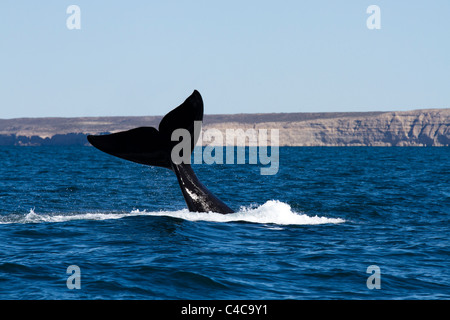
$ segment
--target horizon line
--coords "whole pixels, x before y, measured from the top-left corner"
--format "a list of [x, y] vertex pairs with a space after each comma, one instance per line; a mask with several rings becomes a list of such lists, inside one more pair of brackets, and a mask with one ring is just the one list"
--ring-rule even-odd
[[[383, 113], [402, 112], [424, 111], [439, 110], [445, 110], [450, 109], [450, 107], [445, 107], [439, 108], [433, 107], [435, 108], [420, 108], [416, 109], [404, 110], [370, 111], [328, 111], [306, 112], [272, 112], [250, 113], [235, 113], [209, 114], [205, 114], [205, 116], [224, 116], [247, 115], [275, 115], [298, 114], [340, 114], [344, 113], [349, 114], [372, 114], [376, 113], [379, 114]], [[56, 116], [22, 117], [4, 118], [0, 118], [0, 120], [8, 120], [31, 119], [61, 119], [84, 118], [129, 118], [158, 117], [162, 117], [165, 115], [124, 115], [104, 116], [98, 115], [100, 116]]]

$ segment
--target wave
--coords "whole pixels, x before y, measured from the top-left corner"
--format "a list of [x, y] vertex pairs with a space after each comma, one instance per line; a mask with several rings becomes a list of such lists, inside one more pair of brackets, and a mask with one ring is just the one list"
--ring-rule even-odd
[[333, 218], [314, 216], [310, 216], [293, 211], [289, 204], [276, 200], [271, 200], [255, 208], [249, 207], [242, 207], [238, 212], [226, 215], [212, 212], [206, 213], [190, 212], [186, 209], [174, 211], [163, 211], [153, 212], [134, 210], [128, 213], [66, 213], [36, 214], [32, 208], [29, 213], [24, 215], [19, 214], [15, 214], [0, 216], [0, 224], [23, 223], [64, 222], [78, 220], [99, 220], [118, 219], [135, 216], [164, 216], [191, 221], [200, 221], [219, 222], [223, 223], [230, 222], [246, 222], [266, 224], [289, 225], [310, 225], [343, 223], [345, 220], [338, 218]]
[[239, 221], [266, 224], [293, 225], [308, 225], [332, 223], [341, 223], [346, 221], [338, 218], [331, 218], [315, 216], [312, 217], [305, 214], [300, 214], [292, 211], [290, 205], [276, 200], [270, 200], [264, 204], [255, 208], [247, 207], [242, 207], [238, 212], [225, 215], [213, 212], [205, 213], [190, 212], [187, 210], [183, 210], [171, 212], [141, 212], [137, 209], [131, 213], [136, 213], [157, 216], [167, 216], [192, 221], [228, 222], [235, 222]]

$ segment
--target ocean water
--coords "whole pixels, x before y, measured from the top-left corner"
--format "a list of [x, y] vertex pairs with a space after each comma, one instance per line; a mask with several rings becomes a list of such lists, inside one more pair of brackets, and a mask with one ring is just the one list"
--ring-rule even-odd
[[[0, 299], [450, 299], [450, 148], [305, 148], [280, 148], [278, 174], [270, 176], [260, 175], [260, 165], [240, 164], [193, 165], [199, 178], [220, 198], [237, 212], [229, 215], [188, 212], [174, 173], [162, 168], [147, 167], [110, 156], [90, 147], [0, 147]], [[70, 266], [76, 266], [78, 271], [71, 271]]]

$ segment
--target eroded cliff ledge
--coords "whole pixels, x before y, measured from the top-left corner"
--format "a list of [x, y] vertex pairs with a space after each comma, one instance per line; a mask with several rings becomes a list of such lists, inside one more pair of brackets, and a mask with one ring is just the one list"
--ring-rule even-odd
[[[422, 110], [395, 112], [320, 113], [282, 113], [260, 114], [205, 115], [202, 130], [217, 129], [225, 135], [227, 129], [240, 129], [244, 132], [249, 129], [268, 129], [270, 139], [270, 129], [278, 129], [280, 146], [450, 146], [450, 109], [426, 109]], [[95, 117], [73, 118], [36, 118], [0, 119], [0, 145], [87, 145], [86, 135], [126, 130], [141, 126], [157, 126], [162, 116], [149, 116], [147, 117]]]

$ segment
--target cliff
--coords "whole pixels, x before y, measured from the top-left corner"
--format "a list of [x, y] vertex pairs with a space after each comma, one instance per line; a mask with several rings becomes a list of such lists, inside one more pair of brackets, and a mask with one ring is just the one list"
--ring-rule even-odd
[[[205, 115], [203, 124], [204, 144], [209, 144], [208, 136], [219, 131], [223, 136], [225, 144], [227, 129], [243, 129], [235, 132], [237, 136], [247, 133], [249, 129], [267, 129], [269, 138], [274, 129], [278, 130], [280, 146], [450, 146], [450, 109], [426, 109], [420, 110], [397, 112], [322, 113], [284, 113], [215, 115]], [[147, 117], [95, 117], [73, 118], [36, 118], [0, 119], [0, 145], [87, 145], [86, 135], [126, 130], [141, 126], [157, 126], [162, 116], [149, 116]]]
[[279, 129], [279, 145], [284, 146], [450, 146], [450, 109], [429, 109], [416, 111], [357, 114], [352, 113], [340, 114], [335, 117], [318, 117], [305, 120], [284, 120], [279, 122], [271, 121], [247, 123], [227, 122], [204, 125], [204, 129], [215, 128], [224, 133], [227, 128], [241, 128], [245, 131], [252, 128], [257, 129], [268, 129], [270, 137], [270, 129]]

